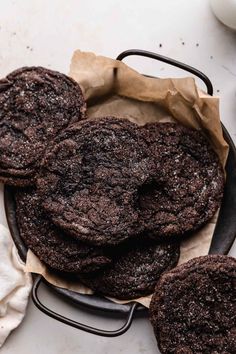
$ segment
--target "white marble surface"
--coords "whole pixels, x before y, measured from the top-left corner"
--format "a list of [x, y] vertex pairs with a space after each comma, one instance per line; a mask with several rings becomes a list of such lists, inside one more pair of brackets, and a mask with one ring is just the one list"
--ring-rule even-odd
[[[0, 0], [0, 77], [16, 68], [25, 65], [41, 65], [67, 73], [71, 56], [74, 49], [78, 48], [115, 58], [121, 51], [131, 48], [137, 48], [155, 51], [193, 65], [207, 74], [212, 80], [216, 92], [221, 98], [221, 118], [235, 142], [236, 135], [236, 33], [230, 31], [213, 17], [207, 0], [166, 0], [132, 1], [112, 0], [88, 1], [68, 0]], [[42, 314], [30, 302], [25, 319], [20, 327], [9, 337], [1, 350], [1, 354], [66, 354], [79, 353], [84, 354], [99, 353], [106, 354], [157, 353], [156, 343], [149, 322], [144, 318], [137, 318], [128, 332], [123, 336], [113, 339], [102, 338], [87, 334], [56, 322]], [[114, 328], [121, 324], [120, 320], [100, 318], [64, 304], [43, 289], [41, 294], [47, 302], [65, 314], [69, 314], [78, 320], [108, 328]], [[126, 61], [144, 73], [162, 76], [184, 76], [182, 72], [151, 60], [134, 58]], [[0, 193], [0, 221], [6, 225], [1, 188]], [[236, 244], [230, 253], [236, 256]]]

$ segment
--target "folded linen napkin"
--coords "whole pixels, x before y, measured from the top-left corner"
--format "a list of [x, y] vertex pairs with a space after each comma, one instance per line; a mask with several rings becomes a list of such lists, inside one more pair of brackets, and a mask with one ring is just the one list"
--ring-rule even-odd
[[2, 346], [5, 340], [11, 331], [19, 325], [24, 317], [28, 300], [32, 285], [32, 279], [30, 273], [26, 273], [24, 270], [24, 265], [19, 257], [8, 230], [4, 226], [0, 224], [0, 347]]

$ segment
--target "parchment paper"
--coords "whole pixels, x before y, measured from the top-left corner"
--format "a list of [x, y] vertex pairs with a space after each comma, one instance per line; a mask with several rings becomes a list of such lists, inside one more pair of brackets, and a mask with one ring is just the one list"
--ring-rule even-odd
[[[219, 114], [219, 99], [208, 95], [198, 89], [193, 78], [169, 79], [155, 79], [145, 77], [121, 62], [108, 58], [96, 55], [92, 53], [82, 52], [78, 50], [73, 55], [70, 68], [70, 75], [81, 85], [88, 107], [88, 119], [108, 115], [112, 115], [122, 118], [126, 118], [140, 125], [150, 122], [176, 121], [193, 128], [202, 130], [211, 143], [214, 149], [218, 155], [223, 166], [225, 166], [229, 147], [223, 138]], [[182, 241], [179, 264], [197, 256], [208, 254], [209, 249], [217, 218], [217, 214], [213, 219], [199, 231]], [[39, 260], [30, 250], [27, 256], [26, 271], [41, 274], [52, 284], [81, 293], [92, 294], [91, 290], [76, 282], [66, 281], [48, 269]], [[111, 298], [111, 300], [120, 303], [126, 303], [132, 301], [136, 301], [149, 308], [151, 295], [139, 299], [123, 301]]]

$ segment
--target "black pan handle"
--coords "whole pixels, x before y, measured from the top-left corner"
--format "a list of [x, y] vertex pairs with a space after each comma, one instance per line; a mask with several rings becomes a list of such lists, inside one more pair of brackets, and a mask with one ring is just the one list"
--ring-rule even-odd
[[116, 59], [121, 61], [126, 57], [135, 55], [155, 59], [179, 68], [191, 73], [201, 79], [205, 84], [207, 88], [207, 92], [209, 95], [213, 95], [213, 87], [211, 82], [209, 78], [203, 73], [197, 69], [191, 66], [173, 59], [159, 54], [147, 51], [136, 49], [130, 49], [120, 53]]
[[51, 310], [43, 304], [40, 300], [38, 296], [38, 289], [43, 279], [41, 275], [36, 278], [33, 286], [31, 295], [33, 301], [37, 308], [45, 314], [52, 318], [70, 326], [84, 331], [93, 334], [106, 337], [115, 337], [123, 334], [130, 328], [135, 310], [139, 303], [132, 303], [129, 305], [129, 309], [127, 313], [127, 318], [125, 324], [120, 328], [116, 330], [111, 331], [99, 329], [86, 325], [70, 319]]

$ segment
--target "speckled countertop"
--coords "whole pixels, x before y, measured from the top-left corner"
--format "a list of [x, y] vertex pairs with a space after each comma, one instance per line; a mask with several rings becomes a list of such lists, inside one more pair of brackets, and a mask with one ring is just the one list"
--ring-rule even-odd
[[[189, 64], [201, 70], [211, 78], [216, 93], [221, 99], [221, 118], [236, 143], [236, 33], [229, 30], [218, 22], [212, 14], [207, 0], [178, 0], [150, 0], [145, 2], [141, 0], [101, 0], [97, 2], [90, 0], [85, 1], [71, 0], [0, 0], [0, 77], [16, 68], [26, 65], [41, 65], [67, 73], [73, 50], [77, 48], [116, 58], [121, 51], [132, 48], [139, 48], [161, 53]], [[122, 336], [112, 339], [93, 336], [56, 322], [42, 314], [30, 302], [25, 319], [19, 328], [12, 333], [1, 350], [1, 354], [70, 354], [74, 353], [89, 354], [105, 354], [158, 353], [151, 326], [145, 317], [136, 318], [130, 330]], [[65, 304], [49, 293], [45, 288], [41, 291], [46, 303], [77, 320], [104, 328], [115, 328], [121, 325], [123, 320], [99, 317]], [[183, 72], [151, 60], [139, 58], [131, 58], [126, 62], [143, 73], [159, 76], [184, 76]], [[6, 224], [1, 187], [0, 192], [0, 223]], [[230, 253], [236, 257], [236, 243]]]

